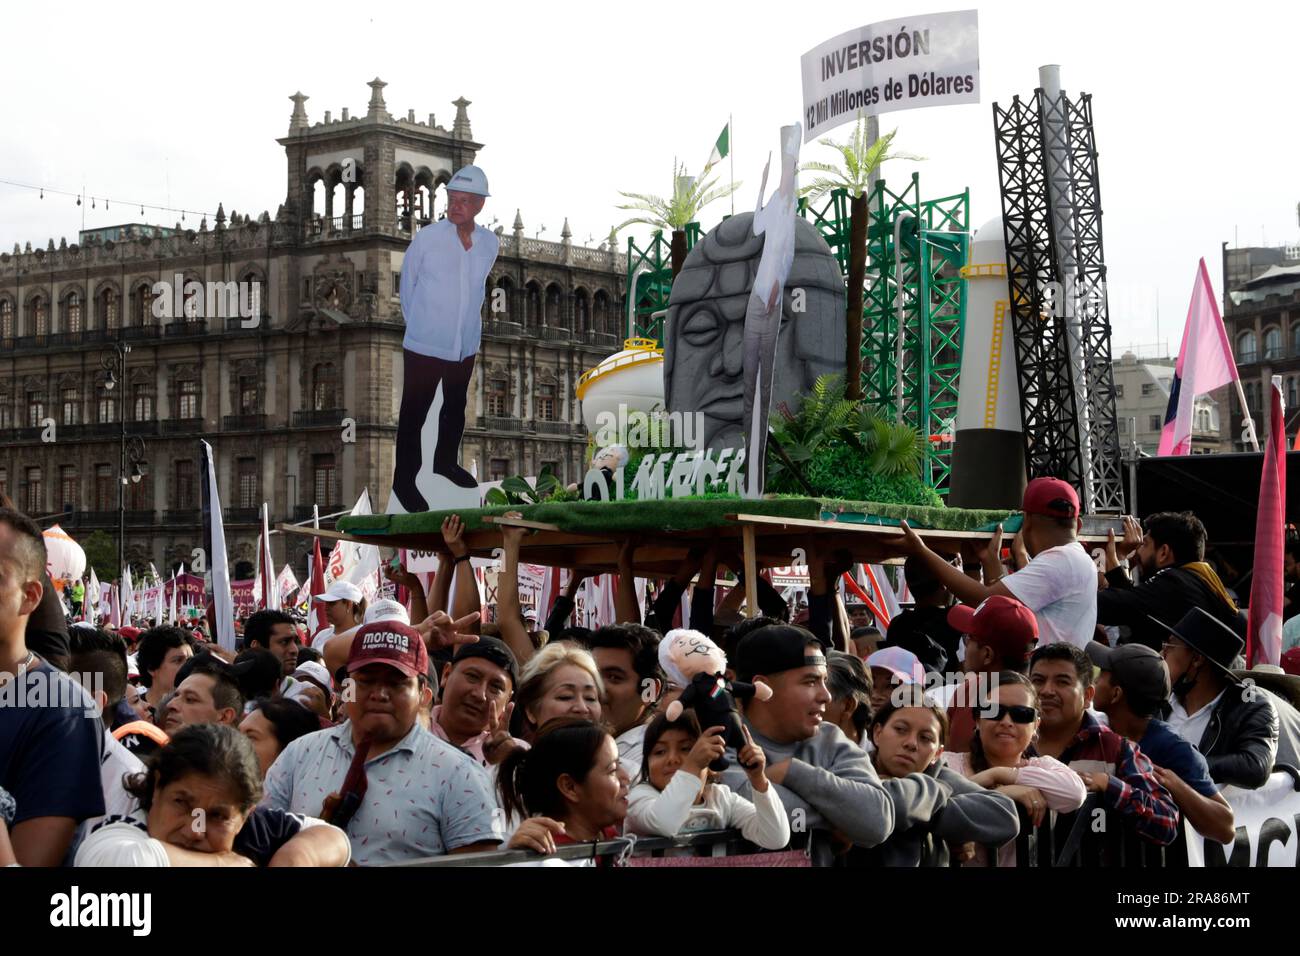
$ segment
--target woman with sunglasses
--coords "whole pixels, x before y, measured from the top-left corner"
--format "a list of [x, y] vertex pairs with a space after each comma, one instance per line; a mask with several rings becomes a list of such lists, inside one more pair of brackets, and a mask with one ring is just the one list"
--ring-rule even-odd
[[[1044, 820], [1048, 811], [1069, 812], [1079, 809], [1087, 795], [1081, 776], [1054, 758], [1036, 755], [1032, 747], [1040, 724], [1037, 692], [1027, 677], [1015, 671], [1001, 671], [988, 710], [976, 710], [977, 728], [968, 754], [944, 753], [942, 759], [948, 768], [962, 774], [981, 786], [1002, 793], [1025, 808], [1035, 829]], [[1014, 842], [999, 848], [998, 866], [1016, 866]], [[988, 865], [983, 847], [977, 847], [969, 865]]]

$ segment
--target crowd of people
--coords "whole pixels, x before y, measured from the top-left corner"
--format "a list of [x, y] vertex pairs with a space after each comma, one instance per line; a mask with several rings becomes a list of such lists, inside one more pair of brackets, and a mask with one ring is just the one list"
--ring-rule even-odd
[[[1260, 788], [1278, 764], [1296, 766], [1298, 678], [1275, 668], [1243, 669], [1244, 614], [1205, 556], [1205, 529], [1192, 513], [1154, 515], [1110, 538], [1102, 571], [1079, 543], [1079, 497], [1067, 482], [1037, 478], [1025, 491], [1023, 524], [1004, 555], [1001, 530], [957, 565], [903, 523], [897, 543], [913, 605], [886, 623], [842, 604], [838, 584], [853, 556], [809, 543], [807, 604], [788, 602], [760, 576], [756, 614], [742, 618], [743, 560], [721, 540], [694, 552], [642, 611], [634, 586], [635, 540], [620, 552], [617, 621], [591, 630], [573, 622], [580, 570], [552, 606], [528, 615], [517, 590], [523, 527], [504, 526], [495, 622], [487, 625], [473, 575], [454, 571], [470, 559], [460, 519], [446, 519], [442, 562], [427, 595], [418, 576], [396, 567], [387, 573], [407, 598], [366, 600], [357, 585], [337, 580], [314, 599], [329, 624], [312, 632], [295, 614], [263, 609], [243, 620], [236, 652], [216, 646], [205, 627], [108, 628], [70, 620], [49, 586], [41, 528], [12, 508], [0, 508], [0, 865], [309, 866], [373, 865], [508, 848], [548, 856], [567, 843], [728, 830], [758, 851], [803, 850], [813, 865], [1016, 866], [1019, 833], [1080, 809], [1091, 796], [1139, 840], [1167, 847], [1189, 827], [1210, 840], [1231, 842], [1235, 821], [1219, 787]], [[716, 718], [664, 651], [680, 639], [727, 659], [710, 697], [741, 687], [737, 733]], [[719, 567], [740, 579], [727, 596], [717, 594]]]

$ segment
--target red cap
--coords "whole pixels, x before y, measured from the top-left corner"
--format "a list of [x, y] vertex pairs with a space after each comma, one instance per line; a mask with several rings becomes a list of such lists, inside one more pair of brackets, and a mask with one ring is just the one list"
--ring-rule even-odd
[[1026, 513], [1061, 518], [1076, 518], [1080, 512], [1079, 498], [1073, 486], [1060, 479], [1043, 477], [1034, 479], [1027, 484], [1024, 494], [1022, 510]]
[[1300, 647], [1293, 647], [1281, 655], [1280, 661], [1280, 665], [1287, 674], [1300, 676]]
[[428, 652], [422, 637], [415, 628], [396, 621], [383, 621], [361, 626], [354, 635], [346, 667], [349, 674], [370, 664], [377, 663], [387, 664], [412, 677], [426, 676], [429, 664]]
[[1028, 607], [1016, 599], [1002, 595], [993, 595], [974, 608], [959, 603], [948, 611], [948, 623], [980, 644], [990, 647], [1003, 659], [1013, 657], [1023, 652], [1026, 661], [1038, 642], [1039, 630], [1035, 615]]
[[141, 628], [127, 625], [118, 628], [117, 633], [126, 640], [134, 643], [142, 632]]

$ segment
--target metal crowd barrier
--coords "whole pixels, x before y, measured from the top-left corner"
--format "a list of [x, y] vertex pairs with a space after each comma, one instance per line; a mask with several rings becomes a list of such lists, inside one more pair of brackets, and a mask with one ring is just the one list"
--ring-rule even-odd
[[[1017, 804], [1021, 830], [1015, 841], [1017, 867], [1067, 868], [1071, 867], [1094, 868], [1104, 867], [1185, 868], [1188, 864], [1185, 834], [1181, 820], [1175, 842], [1161, 847], [1142, 838], [1123, 814], [1105, 807], [1102, 794], [1090, 793], [1080, 809], [1069, 813], [1050, 814], [1038, 828], [1032, 827], [1026, 810]], [[662, 857], [670, 851], [689, 849], [692, 855], [718, 857], [762, 852], [734, 830], [713, 830], [675, 837], [624, 837], [558, 847], [552, 858], [573, 861], [634, 856]], [[529, 850], [502, 850], [468, 854], [454, 854], [392, 864], [410, 867], [499, 866], [537, 861], [548, 858]], [[997, 847], [986, 847], [989, 866], [997, 866]], [[1276, 767], [1292, 774], [1300, 790], [1300, 772], [1283, 764]], [[796, 837], [791, 846], [797, 850], [806, 845], [807, 837]]]
[[558, 846], [555, 853], [544, 856], [530, 850], [501, 850], [462, 854], [451, 854], [389, 864], [393, 866], [418, 867], [502, 866], [558, 858], [572, 863], [605, 857], [619, 858], [634, 853], [639, 856], [663, 857], [670, 850], [691, 849], [692, 855], [719, 857], [732, 855], [728, 850], [740, 851], [753, 845], [745, 841], [738, 830], [711, 830], [672, 838], [641, 836], [627, 836], [604, 840]]

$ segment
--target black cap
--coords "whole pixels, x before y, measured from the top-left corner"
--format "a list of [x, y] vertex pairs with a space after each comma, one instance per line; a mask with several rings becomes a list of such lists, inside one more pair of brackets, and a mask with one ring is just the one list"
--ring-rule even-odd
[[453, 657], [453, 663], [469, 658], [482, 658], [500, 667], [510, 675], [512, 686], [517, 686], [518, 682], [516, 657], [508, 646], [498, 638], [483, 634], [476, 642], [459, 645]]
[[747, 681], [755, 675], [772, 675], [786, 670], [826, 664], [821, 645], [811, 632], [801, 627], [783, 624], [760, 627], [744, 637], [738, 645], [734, 664], [736, 673], [741, 680]]
[[1108, 647], [1094, 641], [1086, 645], [1086, 652], [1094, 664], [1103, 670], [1111, 673], [1113, 682], [1123, 689], [1127, 697], [1132, 699], [1135, 704], [1158, 704], [1169, 696], [1171, 688], [1170, 678], [1167, 666], [1158, 652], [1143, 644], [1132, 643], [1115, 647]]
[[1222, 622], [1201, 608], [1194, 607], [1180, 619], [1177, 625], [1172, 627], [1151, 616], [1152, 621], [1187, 644], [1192, 650], [1204, 656], [1231, 677], [1230, 668], [1236, 657], [1242, 653], [1245, 645], [1242, 637]]

